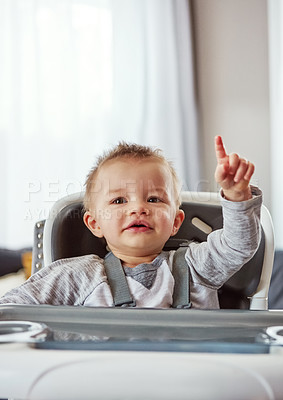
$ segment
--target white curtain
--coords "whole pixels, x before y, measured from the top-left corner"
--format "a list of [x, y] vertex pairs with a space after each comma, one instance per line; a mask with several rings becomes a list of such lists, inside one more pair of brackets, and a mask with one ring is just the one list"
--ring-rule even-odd
[[283, 193], [282, 175], [283, 167], [283, 159], [282, 155], [283, 151], [283, 2], [280, 0], [268, 0], [269, 43], [270, 90], [271, 118], [271, 188], [272, 210], [272, 214], [275, 232], [275, 243], [277, 249], [283, 249], [283, 209], [282, 205]]
[[84, 180], [97, 155], [120, 140], [149, 144], [162, 148], [168, 158], [173, 161], [186, 187], [196, 190], [199, 180], [199, 150], [198, 146], [189, 3], [184, 0], [0, 0], [0, 121], [1, 215], [0, 246], [14, 248], [32, 245], [34, 224], [38, 220], [46, 218], [53, 203], [65, 195], [83, 190]]

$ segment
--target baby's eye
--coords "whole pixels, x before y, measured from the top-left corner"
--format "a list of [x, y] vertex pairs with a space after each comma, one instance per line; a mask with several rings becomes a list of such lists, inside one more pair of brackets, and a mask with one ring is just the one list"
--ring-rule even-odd
[[152, 196], [152, 198], [151, 196], [148, 200], [148, 202], [155, 203], [161, 202], [161, 199], [157, 197]]
[[127, 200], [123, 197], [119, 197], [115, 199], [112, 201], [112, 204], [122, 204], [127, 203]]

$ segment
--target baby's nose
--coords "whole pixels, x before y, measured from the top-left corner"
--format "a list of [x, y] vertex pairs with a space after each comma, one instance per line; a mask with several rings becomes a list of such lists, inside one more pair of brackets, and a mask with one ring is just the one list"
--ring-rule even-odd
[[133, 215], [133, 214], [140, 215], [149, 215], [149, 209], [145, 206], [147, 205], [139, 204], [133, 204], [131, 208], [130, 206], [130, 214]]

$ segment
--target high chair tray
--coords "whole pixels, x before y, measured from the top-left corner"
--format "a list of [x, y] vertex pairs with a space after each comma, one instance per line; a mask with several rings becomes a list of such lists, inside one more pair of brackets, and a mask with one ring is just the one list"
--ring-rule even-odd
[[153, 309], [123, 308], [64, 306], [57, 306], [41, 305], [37, 306], [27, 305], [1, 305], [0, 310], [0, 320], [13, 321], [33, 321], [47, 324], [50, 329], [58, 334], [58, 340], [62, 332], [77, 335], [79, 341], [79, 334], [85, 339], [93, 336], [99, 338], [109, 337], [116, 339], [179, 340], [221, 340], [225, 338], [231, 341], [254, 342], [255, 336], [270, 325], [276, 326], [283, 325], [283, 311], [218, 310], [203, 310], [191, 309], [187, 310], [177, 309]]
[[226, 399], [282, 399], [283, 387], [282, 375], [283, 367], [283, 349], [280, 340], [283, 329], [283, 311], [199, 310], [166, 310], [125, 308], [121, 309], [54, 306], [23, 306], [5, 305], [0, 307], [0, 321], [3, 325], [3, 332], [0, 325], [0, 337], [30, 329], [31, 338], [15, 339], [0, 343], [0, 398], [31, 399], [125, 399]]

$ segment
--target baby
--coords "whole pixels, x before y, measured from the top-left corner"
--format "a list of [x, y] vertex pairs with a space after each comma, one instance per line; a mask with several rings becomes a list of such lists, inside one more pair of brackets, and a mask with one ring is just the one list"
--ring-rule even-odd
[[[163, 251], [164, 245], [169, 238], [177, 233], [184, 219], [184, 213], [180, 208], [180, 186], [174, 168], [159, 151], [145, 146], [121, 143], [112, 150], [100, 157], [96, 165], [89, 173], [86, 183], [84, 223], [96, 237], [105, 238], [109, 250], [122, 265], [130, 292], [137, 307], [170, 308], [172, 303], [175, 282], [172, 273], [173, 258], [175, 251]], [[224, 224], [223, 229], [210, 233], [207, 242], [199, 243], [193, 242], [188, 245], [184, 256], [190, 275], [190, 300], [192, 307], [212, 309], [219, 308], [217, 290], [255, 254], [260, 240], [260, 213], [262, 198], [260, 190], [250, 185], [250, 180], [254, 172], [254, 165], [235, 154], [227, 155], [220, 136], [215, 138], [215, 148], [217, 163], [215, 178], [221, 189]], [[12, 290], [0, 299], [0, 303], [100, 306], [113, 306], [113, 298], [105, 270], [105, 261], [94, 254], [70, 259], [59, 260], [35, 274], [20, 287]]]

